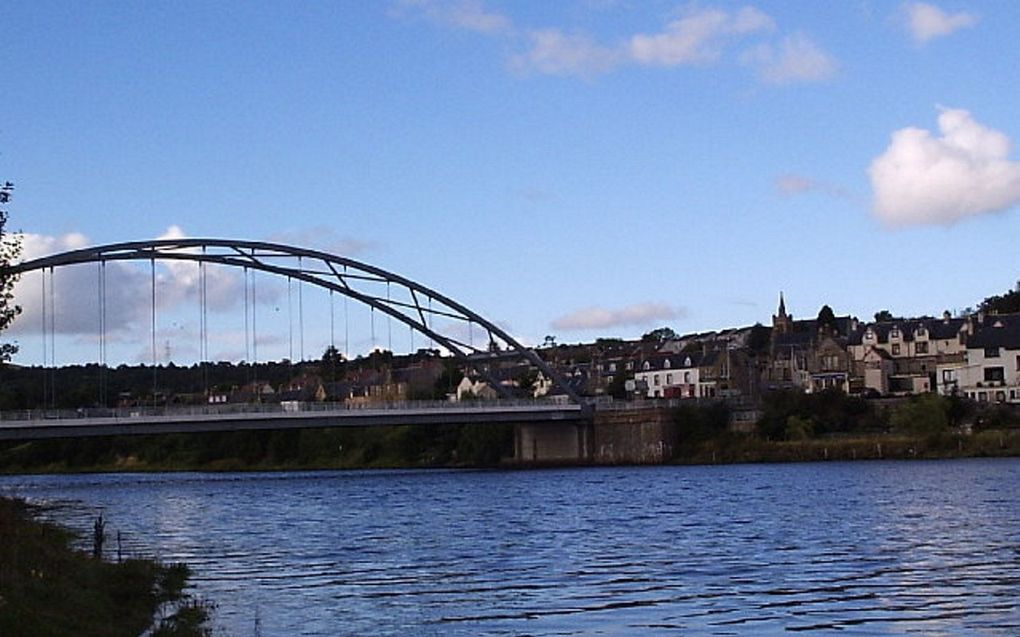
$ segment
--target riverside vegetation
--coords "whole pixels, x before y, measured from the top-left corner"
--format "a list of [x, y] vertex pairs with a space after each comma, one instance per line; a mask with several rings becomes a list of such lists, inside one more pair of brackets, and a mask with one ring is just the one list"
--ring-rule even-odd
[[[53, 637], [71, 635], [78, 637], [121, 637], [146, 633], [152, 637], [208, 637], [212, 633], [208, 626], [209, 606], [184, 592], [189, 570], [185, 564], [164, 565], [152, 560], [134, 559], [112, 562], [95, 556], [102, 553], [102, 540], [95, 545], [92, 555], [73, 548], [74, 534], [62, 527], [37, 519], [38, 510], [21, 500], [0, 497], [0, 635], [27, 637]], [[97, 521], [99, 531], [103, 525]]]
[[[729, 411], [724, 403], [682, 406], [672, 410], [678, 436], [671, 463], [762, 462], [884, 458], [931, 458], [1020, 455], [1020, 414], [1012, 408], [926, 394], [896, 401], [875, 401], [829, 391], [813, 394], [774, 392], [764, 399], [763, 414], [752, 433], [732, 432]], [[498, 467], [513, 456], [514, 433], [511, 425], [452, 425], [357, 428], [298, 429], [8, 442], [0, 444], [0, 473], [44, 472], [205, 470], [209, 471], [449, 467]]]

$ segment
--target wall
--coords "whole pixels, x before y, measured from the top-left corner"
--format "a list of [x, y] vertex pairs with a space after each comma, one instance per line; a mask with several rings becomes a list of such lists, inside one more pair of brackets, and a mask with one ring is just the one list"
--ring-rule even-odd
[[594, 428], [593, 462], [597, 464], [657, 464], [669, 460], [678, 441], [677, 428], [668, 409], [660, 408], [638, 410], [597, 411], [595, 415]]

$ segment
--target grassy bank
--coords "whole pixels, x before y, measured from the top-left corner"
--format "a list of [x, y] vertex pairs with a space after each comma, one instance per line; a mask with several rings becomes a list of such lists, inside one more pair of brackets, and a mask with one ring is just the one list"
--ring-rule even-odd
[[501, 459], [513, 455], [513, 427], [501, 425], [441, 426], [301, 429], [109, 437], [0, 443], [0, 473], [51, 473], [101, 471], [173, 471], [186, 470], [209, 471], [448, 467], [497, 467]]
[[26, 637], [52, 637], [72, 635], [79, 637], [121, 637], [139, 635], [151, 628], [153, 637], [188, 637], [209, 635], [206, 606], [189, 599], [183, 591], [188, 575], [188, 568], [181, 564], [167, 566], [148, 560], [132, 559], [117, 563], [96, 559], [71, 547], [73, 534], [58, 526], [37, 520], [30, 506], [19, 500], [0, 498], [0, 635]]
[[680, 445], [672, 461], [682, 464], [781, 462], [799, 462], [837, 460], [901, 459], [931, 459], [977, 457], [1020, 457], [1020, 430], [1002, 430], [998, 431], [984, 431], [966, 435], [951, 433], [928, 435], [888, 434], [857, 435], [790, 441], [772, 441], [755, 436], [735, 435]]

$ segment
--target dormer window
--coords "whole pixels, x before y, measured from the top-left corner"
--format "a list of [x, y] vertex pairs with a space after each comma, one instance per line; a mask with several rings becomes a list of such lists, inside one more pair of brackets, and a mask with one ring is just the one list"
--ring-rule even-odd
[[926, 329], [923, 327], [918, 327], [915, 331], [915, 336], [919, 338], [925, 338], [927, 335]]
[[889, 333], [889, 338], [893, 340], [898, 340], [901, 338], [901, 334], [899, 329], [897, 328], [893, 328]]
[[650, 369], [650, 364], [648, 361], [644, 361], [642, 369], [645, 371], [651, 370]]
[[663, 366], [664, 369], [670, 369], [671, 367], [671, 363], [669, 359], [665, 359]]
[[684, 366], [686, 367], [690, 367], [692, 364], [691, 358], [690, 357], [686, 357], [684, 362]]
[[868, 328], [864, 335], [864, 339], [868, 341], [872, 341], [875, 340], [876, 336], [874, 331], [870, 328]]

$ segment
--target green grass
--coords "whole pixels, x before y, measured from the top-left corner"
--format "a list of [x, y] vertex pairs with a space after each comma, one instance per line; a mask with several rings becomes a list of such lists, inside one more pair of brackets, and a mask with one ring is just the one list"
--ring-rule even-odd
[[[200, 636], [211, 634], [204, 624], [208, 618], [207, 606], [189, 599], [183, 591], [188, 575], [187, 567], [181, 564], [166, 566], [153, 561], [134, 559], [116, 563], [99, 560], [71, 548], [72, 534], [61, 527], [37, 520], [31, 507], [19, 500], [0, 498], [0, 635], [26, 637], [123, 637], [137, 635], [154, 626], [154, 619], [161, 608], [170, 608], [154, 635]], [[196, 606], [199, 617], [192, 612], [178, 623], [176, 610]], [[184, 628], [175, 632], [166, 627], [179, 624]]]

